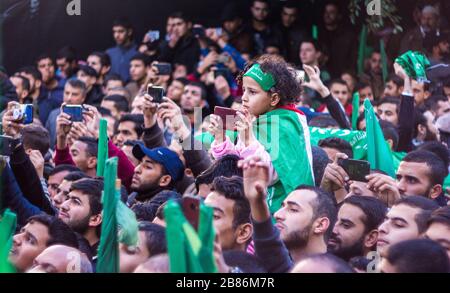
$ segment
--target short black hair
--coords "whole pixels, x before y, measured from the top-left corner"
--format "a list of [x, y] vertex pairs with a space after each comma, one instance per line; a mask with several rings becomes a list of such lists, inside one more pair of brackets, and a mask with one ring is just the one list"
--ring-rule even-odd
[[299, 48], [301, 48], [302, 44], [307, 43], [308, 43], [312, 44], [317, 52], [318, 52], [322, 51], [322, 47], [320, 43], [316, 40], [311, 37], [307, 37], [309, 38], [305, 38], [300, 44]]
[[190, 86], [197, 87], [201, 89], [201, 96], [202, 100], [206, 100], [207, 96], [208, 93], [206, 88], [204, 84], [204, 83], [197, 81], [190, 81], [184, 86]]
[[66, 85], [69, 85], [74, 88], [82, 90], [81, 91], [83, 96], [86, 96], [87, 92], [87, 88], [86, 84], [82, 81], [76, 78], [70, 78], [66, 83]]
[[331, 88], [334, 84], [338, 84], [346, 86], [348, 90], [350, 90], [347, 83], [342, 79], [338, 78], [339, 79], [334, 79], [329, 82], [328, 83], [328, 87]]
[[111, 66], [111, 59], [109, 55], [104, 52], [96, 51], [91, 53], [90, 52], [89, 56], [95, 56], [99, 58], [102, 67], [105, 66]]
[[244, 273], [254, 273], [258, 274], [263, 273], [268, 273], [267, 269], [264, 266], [262, 261], [257, 257], [248, 253], [241, 251], [233, 250], [223, 251], [223, 257], [226, 264], [230, 267], [237, 267]]
[[345, 154], [351, 159], [353, 158], [353, 151], [352, 147], [350, 143], [342, 139], [334, 137], [328, 137], [330, 138], [323, 139], [319, 141], [318, 146], [322, 148], [330, 148], [338, 150], [340, 153], [344, 153]]
[[62, 165], [58, 165], [54, 168], [53, 169], [49, 174], [49, 176], [53, 176], [59, 173], [67, 171], [68, 172], [81, 172], [81, 170], [77, 167], [73, 165], [63, 164]]
[[158, 216], [158, 212], [159, 212], [161, 207], [164, 206], [167, 201], [181, 199], [182, 195], [174, 191], [168, 190], [163, 190], [154, 196], [151, 201], [139, 202], [132, 205], [131, 210], [135, 213], [136, 217], [139, 221], [147, 221], [151, 222], [156, 217], [163, 219]]
[[40, 71], [36, 68], [32, 66], [21, 67], [17, 72], [20, 73], [24, 73], [30, 75], [36, 80], [42, 80], [42, 75]]
[[398, 114], [400, 110], [400, 101], [398, 97], [393, 97], [387, 96], [379, 100], [376, 104], [379, 106], [383, 104], [392, 104], [396, 105], [396, 113]]
[[307, 261], [319, 262], [324, 264], [324, 266], [330, 268], [333, 272], [334, 273], [340, 273], [338, 274], [347, 273], [355, 273], [355, 272], [349, 264], [340, 258], [334, 255], [329, 253], [324, 253], [326, 254], [321, 254], [313, 255], [308, 257], [301, 261], [309, 260]]
[[134, 124], [134, 131], [137, 133], [138, 137], [141, 137], [144, 131], [144, 126], [143, 128], [144, 120], [144, 116], [141, 114], [126, 114], [122, 116], [118, 123], [119, 124], [125, 122], [133, 122]]
[[387, 82], [392, 82], [398, 87], [402, 87], [404, 86], [404, 82], [402, 78], [401, 78], [397, 75], [393, 73], [389, 75], [387, 79]]
[[443, 185], [444, 181], [448, 174], [448, 165], [446, 166], [444, 162], [435, 154], [429, 151], [422, 150], [418, 150], [407, 154], [403, 160], [403, 162], [421, 163], [425, 163], [428, 167], [430, 171], [428, 173], [428, 177], [432, 185]]
[[191, 20], [189, 16], [185, 13], [181, 11], [176, 11], [172, 13], [167, 17], [170, 18], [176, 18], [181, 19], [185, 22], [187, 23], [191, 22]]
[[102, 211], [102, 203], [101, 199], [104, 185], [103, 181], [99, 179], [85, 178], [76, 181], [71, 184], [71, 191], [78, 191], [88, 196], [89, 200], [90, 211], [90, 215], [99, 215]]
[[443, 143], [435, 141], [429, 141], [431, 142], [426, 142], [421, 145], [417, 148], [417, 150], [421, 150], [428, 151], [433, 153], [437, 156], [444, 162], [445, 166], [449, 166], [450, 162], [450, 152], [449, 150]]
[[392, 245], [388, 250], [386, 257], [390, 264], [396, 268], [396, 273], [450, 273], [450, 266], [448, 257], [444, 248], [438, 243], [428, 239], [415, 239], [411, 240], [405, 241]]
[[216, 192], [228, 199], [234, 201], [233, 214], [233, 228], [235, 229], [242, 224], [251, 223], [250, 214], [250, 206], [249, 202], [244, 193], [243, 181], [242, 177], [234, 176], [230, 178], [225, 177], [221, 176], [214, 179], [211, 190]]
[[195, 183], [198, 192], [200, 185], [205, 184], [209, 185], [213, 183], [214, 179], [221, 176], [225, 177], [229, 177], [236, 176], [242, 177], [243, 175], [242, 169], [238, 168], [238, 162], [240, 159], [240, 157], [235, 155], [226, 155], [213, 163], [208, 169], [203, 172], [196, 178]]
[[387, 206], [383, 202], [378, 199], [373, 197], [361, 196], [352, 196], [344, 200], [343, 204], [347, 204], [355, 206], [362, 210], [364, 215], [364, 219], [361, 219], [364, 224], [365, 228], [365, 233], [368, 233], [373, 230], [378, 228], [383, 222], [385, 218], [387, 211]]
[[129, 103], [127, 98], [121, 95], [111, 95], [104, 98], [103, 101], [110, 101], [114, 103], [114, 106], [118, 111], [123, 112], [129, 112]]
[[330, 161], [326, 152], [321, 148], [316, 146], [312, 146], [313, 168], [315, 182], [315, 186], [320, 186], [326, 168]]
[[36, 66], [37, 66], [39, 62], [45, 59], [50, 59], [52, 61], [53, 65], [55, 64], [54, 59], [52, 56], [46, 53], [44, 53], [40, 55], [36, 58]]
[[28, 91], [29, 93], [30, 89], [30, 83], [29, 79], [23, 76], [19, 75], [14, 75], [13, 77], [17, 78], [21, 80], [22, 89]]
[[432, 212], [430, 217], [429, 218], [427, 224], [429, 228], [433, 223], [438, 223], [446, 225], [446, 226], [450, 227], [450, 206], [446, 206], [435, 210]]
[[309, 126], [313, 127], [324, 128], [335, 127], [339, 127], [339, 125], [336, 120], [329, 115], [327, 114], [323, 115], [319, 115], [310, 120]]
[[44, 214], [40, 214], [30, 217], [27, 222], [28, 223], [33, 222], [37, 222], [47, 227], [48, 229], [49, 238], [46, 244], [47, 247], [54, 245], [64, 245], [79, 249], [78, 244], [77, 237], [74, 231], [66, 224], [57, 217]]
[[83, 172], [81, 171], [74, 171], [72, 172], [71, 172], [64, 177], [64, 180], [72, 182], [77, 181], [81, 179], [87, 178], [91, 178]]
[[149, 258], [160, 254], [166, 253], [167, 251], [166, 237], [165, 228], [153, 223], [147, 222], [139, 222], [139, 231], [144, 232], [145, 236], [145, 244], [149, 253]]
[[390, 122], [383, 120], [379, 120], [380, 126], [382, 130], [385, 140], [392, 140], [393, 144], [392, 149], [396, 149], [398, 145], [399, 139], [399, 135], [396, 127]]
[[396, 202], [393, 206], [404, 205], [408, 206], [412, 208], [417, 208], [421, 210], [415, 217], [415, 221], [418, 227], [419, 233], [420, 234], [424, 233], [427, 228], [427, 223], [433, 211], [438, 210], [439, 206], [436, 202], [430, 199], [420, 196], [408, 196], [401, 199]]
[[132, 25], [130, 21], [127, 17], [122, 17], [115, 19], [113, 22], [113, 27], [117, 27], [118, 26], [123, 27], [128, 30], [128, 29], [132, 29]]
[[76, 140], [79, 141], [85, 144], [86, 144], [86, 153], [91, 157], [97, 157], [98, 153], [98, 140], [92, 137], [81, 137]]
[[329, 219], [330, 224], [327, 230], [324, 235], [325, 242], [327, 241], [331, 235], [332, 231], [337, 219], [337, 210], [334, 195], [331, 194], [318, 187], [309, 186], [305, 185], [301, 185], [295, 189], [298, 191], [303, 190], [313, 191], [316, 195], [316, 199], [310, 202], [313, 210], [313, 221], [321, 217], [325, 217]]
[[43, 158], [47, 153], [50, 147], [50, 136], [48, 131], [44, 127], [37, 125], [28, 125], [21, 130], [22, 137], [22, 141], [25, 148], [30, 148], [34, 150], [38, 150], [42, 154]]
[[76, 61], [77, 59], [77, 55], [76, 51], [73, 47], [69, 46], [65, 46], [58, 51], [56, 55], [56, 59], [66, 59], [66, 61], [70, 63]]
[[439, 106], [438, 105], [439, 102], [447, 102], [449, 101], [447, 97], [443, 95], [432, 95], [424, 102], [426, 109], [433, 111], [434, 111], [438, 110]]
[[129, 140], [125, 141], [123, 145], [125, 146], [129, 146], [134, 147], [136, 145], [141, 143], [140, 141], [136, 140]]
[[106, 75], [104, 79], [103, 86], [105, 86], [106, 87], [109, 81], [118, 81], [122, 82], [123, 86], [125, 86], [124, 82], [120, 75], [114, 73], [110, 73]]
[[143, 62], [143, 63], [146, 67], [150, 65], [151, 63], [151, 61], [148, 55], [142, 53], [138, 53], [132, 57], [130, 61], [130, 64], [133, 61], [139, 61]]

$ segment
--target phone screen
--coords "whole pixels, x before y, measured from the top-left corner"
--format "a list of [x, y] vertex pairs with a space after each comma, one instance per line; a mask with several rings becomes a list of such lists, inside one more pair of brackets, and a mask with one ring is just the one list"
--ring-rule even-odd
[[159, 63], [154, 66], [158, 69], [158, 74], [161, 75], [171, 75], [172, 71], [172, 67], [171, 64], [167, 63]]
[[3, 156], [7, 156], [7, 157], [11, 156], [12, 152], [12, 146], [13, 138], [8, 136], [0, 136], [0, 155]]
[[82, 106], [76, 105], [67, 105], [63, 107], [63, 112], [67, 114], [71, 117], [71, 121], [74, 122], [82, 122], [83, 120], [83, 110]]
[[165, 93], [164, 88], [160, 87], [155, 87], [149, 86], [147, 91], [148, 95], [149, 95], [153, 98], [153, 102], [159, 104], [163, 102], [163, 98]]
[[28, 125], [33, 123], [34, 117], [34, 109], [32, 104], [26, 104], [28, 105], [24, 105], [24, 119], [23, 124]]
[[367, 182], [366, 176], [370, 175], [370, 163], [366, 161], [354, 160], [339, 160], [338, 164], [345, 170], [350, 179], [350, 180], [362, 182]]

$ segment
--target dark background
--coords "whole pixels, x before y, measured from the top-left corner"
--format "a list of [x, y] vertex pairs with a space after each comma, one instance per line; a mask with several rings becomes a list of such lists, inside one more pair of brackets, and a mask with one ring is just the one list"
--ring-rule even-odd
[[[210, 26], [216, 26], [220, 24], [221, 10], [228, 0], [81, 0], [82, 16], [67, 16], [66, 8], [70, 0], [0, 0], [0, 19], [3, 23], [2, 30], [2, 37], [3, 65], [9, 73], [13, 72], [21, 66], [33, 64], [37, 56], [44, 52], [55, 55], [56, 51], [64, 46], [69, 45], [76, 49], [80, 58], [84, 58], [91, 52], [95, 50], [104, 50], [114, 45], [111, 30], [111, 24], [116, 17], [127, 16], [134, 25], [136, 40], [140, 41], [145, 33], [150, 29], [160, 29], [163, 35], [167, 15], [178, 10], [186, 12], [194, 21]], [[321, 4], [326, 0], [315, 0], [313, 6], [310, 0], [298, 0], [303, 7], [302, 18], [304, 22], [313, 22], [320, 10]], [[410, 16], [412, 9], [412, 0], [398, 0], [399, 3], [410, 3], [401, 10], [403, 15]], [[242, 6], [242, 11], [248, 11], [249, 0], [241, 0], [237, 2]], [[347, 0], [337, 1], [345, 7]], [[38, 3], [38, 7], [32, 8], [31, 2]], [[274, 0], [274, 4], [279, 4], [280, 1]], [[274, 18], [279, 13], [274, 13]]]

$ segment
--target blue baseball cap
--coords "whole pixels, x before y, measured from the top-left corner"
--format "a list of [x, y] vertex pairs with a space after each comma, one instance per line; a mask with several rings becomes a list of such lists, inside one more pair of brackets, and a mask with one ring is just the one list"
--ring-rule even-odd
[[162, 165], [166, 170], [171, 177], [174, 183], [175, 182], [182, 179], [184, 170], [185, 168], [177, 153], [167, 148], [159, 148], [151, 149], [147, 148], [142, 144], [136, 144], [133, 148], [132, 152], [135, 158], [141, 161], [145, 156], [146, 156], [157, 163]]

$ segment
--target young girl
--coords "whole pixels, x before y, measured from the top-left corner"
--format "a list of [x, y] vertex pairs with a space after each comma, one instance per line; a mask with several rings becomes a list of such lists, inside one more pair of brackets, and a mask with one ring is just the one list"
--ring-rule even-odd
[[[314, 185], [312, 166], [312, 155], [308, 129], [305, 115], [294, 107], [301, 94], [301, 85], [295, 80], [296, 73], [283, 59], [269, 55], [264, 55], [248, 64], [238, 80], [243, 87], [242, 108], [238, 113], [235, 125], [238, 135], [238, 140], [235, 146], [228, 137], [224, 137], [220, 117], [212, 115], [209, 130], [215, 138], [212, 148], [212, 154], [216, 159], [228, 154], [236, 154], [244, 159], [256, 155], [266, 162], [270, 163], [269, 173], [271, 180], [271, 185], [269, 189], [268, 202], [272, 213], [278, 210], [286, 196], [302, 184]], [[315, 70], [311, 68], [306, 68], [311, 81], [307, 86], [317, 80]]]

